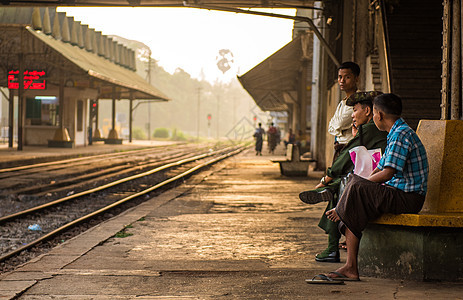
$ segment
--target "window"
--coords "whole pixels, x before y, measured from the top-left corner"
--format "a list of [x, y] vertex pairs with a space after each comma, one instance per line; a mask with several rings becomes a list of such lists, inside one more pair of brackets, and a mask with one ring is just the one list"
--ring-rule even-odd
[[33, 125], [39, 125], [58, 126], [58, 101], [57, 97], [51, 96], [37, 96], [34, 98], [26, 98], [26, 124]]

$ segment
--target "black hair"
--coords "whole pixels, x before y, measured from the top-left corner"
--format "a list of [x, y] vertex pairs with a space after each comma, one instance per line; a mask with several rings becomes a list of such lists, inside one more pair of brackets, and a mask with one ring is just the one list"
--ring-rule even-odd
[[344, 62], [338, 67], [338, 71], [342, 69], [350, 69], [355, 76], [358, 77], [360, 74], [360, 69], [359, 65], [353, 62], [347, 61], [349, 62]]
[[362, 108], [366, 108], [364, 107], [368, 106], [372, 112], [373, 108], [373, 102], [370, 100], [366, 100], [358, 102], [362, 107]]
[[374, 102], [373, 103], [376, 109], [382, 111], [387, 114], [398, 116], [401, 116], [402, 112], [402, 101], [400, 97], [394, 94], [390, 93], [386, 93], [378, 96], [374, 98]]

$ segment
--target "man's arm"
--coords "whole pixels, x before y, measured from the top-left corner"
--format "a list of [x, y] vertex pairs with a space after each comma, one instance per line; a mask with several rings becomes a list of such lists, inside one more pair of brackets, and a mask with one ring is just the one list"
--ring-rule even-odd
[[352, 107], [344, 105], [344, 107], [341, 101], [339, 105], [340, 107], [339, 108], [331, 119], [329, 123], [328, 130], [329, 133], [333, 135], [340, 135], [342, 134], [342, 130], [345, 130], [351, 128], [352, 122], [352, 115], [353, 111]]
[[390, 167], [386, 167], [382, 170], [380, 170], [377, 168], [375, 169], [369, 177], [368, 180], [379, 183], [383, 183], [389, 181], [393, 176], [396, 172], [396, 169]]

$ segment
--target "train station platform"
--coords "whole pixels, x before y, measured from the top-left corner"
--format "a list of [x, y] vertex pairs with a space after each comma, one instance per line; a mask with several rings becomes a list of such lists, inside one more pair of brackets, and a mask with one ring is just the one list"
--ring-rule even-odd
[[[321, 176], [322, 172], [311, 172], [309, 177], [285, 177], [280, 174], [279, 165], [271, 162], [276, 156], [256, 156], [251, 149], [217, 164], [209, 170], [193, 176], [184, 183], [126, 212], [103, 223], [64, 243], [12, 272], [0, 275], [0, 298], [37, 299], [336, 299], [463, 299], [463, 284], [447, 282], [420, 282], [362, 277], [360, 282], [347, 282], [343, 285], [309, 285], [304, 280], [317, 274], [332, 271], [339, 267], [340, 263], [316, 263], [313, 256], [326, 247], [327, 236], [316, 226], [325, 204], [307, 205], [298, 200], [298, 193], [315, 185]], [[345, 261], [345, 252], [341, 252], [341, 262]], [[277, 154], [283, 153], [280, 145]]]
[[24, 146], [22, 151], [18, 151], [16, 147], [10, 149], [6, 143], [0, 144], [0, 168], [14, 167], [26, 164], [41, 163], [61, 159], [71, 158], [109, 153], [134, 150], [152, 147], [168, 145], [174, 144], [179, 142], [167, 141], [143, 141], [134, 141], [131, 143], [125, 142], [119, 145], [95, 143], [89, 146], [80, 146], [73, 148], [53, 148], [42, 146]]

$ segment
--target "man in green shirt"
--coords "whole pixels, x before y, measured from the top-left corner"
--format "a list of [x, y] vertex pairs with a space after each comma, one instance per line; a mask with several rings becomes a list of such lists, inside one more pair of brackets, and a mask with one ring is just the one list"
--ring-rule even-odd
[[[299, 196], [302, 201], [309, 204], [315, 204], [324, 201], [328, 202], [325, 212], [335, 207], [340, 196], [339, 189], [343, 178], [353, 171], [354, 165], [350, 157], [349, 149], [359, 146], [364, 146], [368, 149], [375, 149], [380, 148], [384, 152], [387, 141], [387, 133], [378, 130], [373, 121], [373, 99], [381, 92], [358, 92], [351, 95], [346, 101], [346, 105], [353, 107], [353, 139], [349, 141], [336, 159], [331, 167], [327, 169], [326, 175], [322, 178], [320, 183], [312, 190], [302, 192]], [[339, 245], [339, 240], [341, 235], [338, 229], [338, 222], [333, 222], [326, 217], [324, 212], [318, 225], [328, 234], [328, 247], [322, 252], [316, 255], [315, 260], [321, 262], [340, 262]]]

